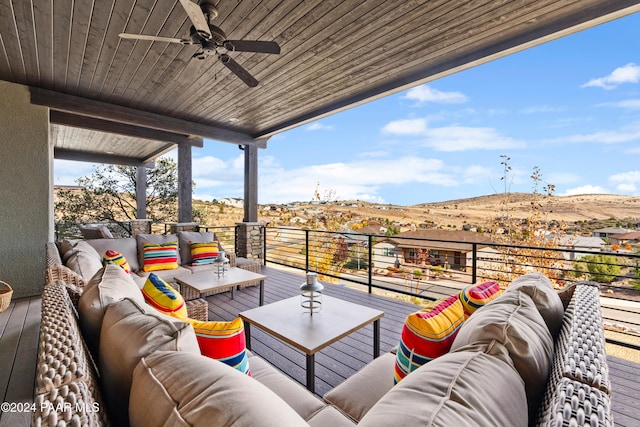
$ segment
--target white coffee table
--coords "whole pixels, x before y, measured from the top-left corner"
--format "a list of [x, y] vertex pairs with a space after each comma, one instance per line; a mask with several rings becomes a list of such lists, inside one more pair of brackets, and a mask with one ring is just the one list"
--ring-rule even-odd
[[256, 281], [260, 281], [259, 301], [259, 305], [264, 305], [264, 282], [266, 276], [239, 268], [235, 267], [230, 267], [226, 275], [219, 278], [214, 270], [203, 271], [194, 273], [190, 275], [182, 275], [173, 279], [181, 285], [181, 292], [185, 300], [190, 300], [200, 298], [204, 293], [216, 290], [231, 290], [231, 296], [234, 297], [234, 291], [237, 286], [248, 284]]
[[385, 315], [382, 311], [323, 295], [322, 300], [322, 310], [312, 315], [303, 311], [300, 305], [300, 296], [294, 297], [238, 313], [245, 323], [245, 332], [247, 348], [251, 348], [250, 326], [255, 326], [298, 349], [306, 354], [306, 377], [307, 387], [310, 391], [315, 392], [315, 353], [368, 324], [373, 323], [373, 358], [378, 357], [380, 352], [380, 319]]

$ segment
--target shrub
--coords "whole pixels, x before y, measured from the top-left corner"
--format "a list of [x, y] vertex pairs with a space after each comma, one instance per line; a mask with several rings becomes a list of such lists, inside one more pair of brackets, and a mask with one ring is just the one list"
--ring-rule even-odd
[[579, 260], [574, 262], [574, 274], [577, 277], [585, 277], [590, 280], [602, 283], [611, 283], [621, 272], [621, 268], [618, 264], [615, 257], [610, 255], [588, 255], [583, 257]]

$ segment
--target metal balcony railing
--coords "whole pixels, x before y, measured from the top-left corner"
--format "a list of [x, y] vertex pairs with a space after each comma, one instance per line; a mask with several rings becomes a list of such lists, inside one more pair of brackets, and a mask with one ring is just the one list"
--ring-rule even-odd
[[[433, 301], [456, 293], [469, 284], [486, 281], [497, 281], [506, 286], [510, 281], [527, 272], [543, 272], [559, 288], [580, 280], [598, 281], [601, 286], [603, 320], [607, 328], [629, 336], [640, 336], [640, 293], [632, 287], [633, 282], [640, 291], [640, 253], [587, 250], [570, 248], [522, 246], [499, 243], [484, 243], [380, 236], [345, 232], [333, 232], [285, 227], [267, 227], [264, 234], [264, 258], [266, 262], [318, 273], [326, 280], [361, 288], [369, 292], [392, 293], [418, 303], [422, 300]], [[611, 342], [640, 350], [637, 345], [612, 339]]]

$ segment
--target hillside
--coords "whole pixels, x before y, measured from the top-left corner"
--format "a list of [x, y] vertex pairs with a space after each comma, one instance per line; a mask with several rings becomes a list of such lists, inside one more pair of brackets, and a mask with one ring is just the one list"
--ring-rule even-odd
[[[347, 223], [377, 220], [381, 222], [399, 223], [405, 225], [414, 224], [418, 227], [436, 227], [448, 229], [461, 229], [466, 226], [487, 228], [491, 226], [494, 219], [504, 215], [503, 195], [489, 195], [477, 197], [436, 203], [426, 203], [413, 206], [405, 206], [374, 204], [358, 201], [343, 201], [328, 203], [299, 203], [287, 205], [260, 205], [259, 220], [274, 225], [290, 225], [302, 227], [314, 224], [320, 227], [329, 222], [334, 226]], [[544, 203], [541, 209], [548, 221], [564, 221], [573, 226], [576, 231], [587, 233], [592, 229], [609, 226], [626, 226], [630, 223], [640, 223], [640, 197], [601, 194], [558, 197], [551, 197], [549, 203]], [[242, 208], [227, 205], [195, 201], [195, 205], [206, 209], [207, 225], [232, 225], [242, 220], [243, 212]], [[511, 217], [524, 219], [530, 216], [532, 195], [524, 193], [511, 193], [509, 199], [508, 206]]]

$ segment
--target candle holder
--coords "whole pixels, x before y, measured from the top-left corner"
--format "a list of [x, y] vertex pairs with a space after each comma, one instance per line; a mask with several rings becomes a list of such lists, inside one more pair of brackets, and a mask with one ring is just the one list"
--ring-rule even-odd
[[301, 306], [304, 312], [309, 312], [311, 315], [315, 312], [321, 311], [322, 307], [322, 292], [324, 288], [322, 284], [317, 281], [317, 273], [310, 272], [306, 274], [306, 281], [300, 286], [301, 296]]
[[228, 272], [229, 266], [229, 261], [226, 255], [224, 250], [220, 250], [216, 258], [213, 263], [214, 265], [214, 270], [218, 278], [226, 276]]

